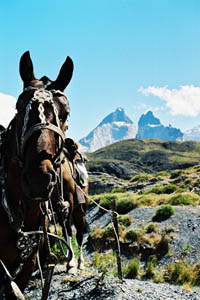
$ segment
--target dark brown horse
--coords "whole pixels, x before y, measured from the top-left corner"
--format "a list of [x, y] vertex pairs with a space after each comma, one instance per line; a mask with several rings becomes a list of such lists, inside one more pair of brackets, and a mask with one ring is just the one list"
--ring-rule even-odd
[[20, 74], [24, 84], [24, 90], [18, 99], [16, 107], [17, 109], [17, 114], [10, 124], [6, 131], [3, 144], [1, 164], [1, 193], [0, 218], [0, 299], [16, 299], [9, 285], [7, 289], [8, 279], [5, 274], [4, 264], [21, 290], [23, 291], [27, 284], [31, 276], [36, 264], [36, 255], [40, 243], [40, 239], [37, 234], [28, 234], [32, 232], [41, 231], [41, 227], [49, 200], [57, 195], [55, 191], [58, 187], [58, 177], [62, 172], [63, 197], [69, 204], [69, 215], [67, 223], [68, 230], [70, 227], [70, 221], [74, 214], [75, 224], [78, 229], [78, 236], [80, 246], [82, 242], [82, 227], [84, 227], [85, 219], [83, 211], [78, 204], [75, 208], [74, 206], [75, 184], [71, 175], [71, 169], [68, 160], [64, 160], [63, 147], [65, 137], [64, 133], [67, 127], [67, 118], [69, 114], [69, 104], [64, 92], [71, 79], [73, 71], [73, 61], [68, 57], [62, 66], [56, 81], [51, 81], [45, 76], [39, 80], [35, 78], [32, 61], [28, 51], [21, 56], [20, 65]]

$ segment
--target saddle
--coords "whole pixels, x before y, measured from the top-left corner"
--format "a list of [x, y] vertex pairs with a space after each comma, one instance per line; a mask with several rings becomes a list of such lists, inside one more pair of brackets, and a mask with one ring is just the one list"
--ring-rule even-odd
[[64, 153], [68, 160], [70, 164], [73, 178], [76, 184], [76, 191], [75, 189], [76, 195], [76, 199], [79, 204], [83, 204], [86, 203], [86, 199], [82, 189], [86, 188], [88, 184], [88, 174], [85, 166], [85, 162], [89, 160], [88, 159], [86, 155], [79, 152], [78, 149], [78, 144], [73, 140], [69, 138], [66, 138], [65, 141], [64, 149]]

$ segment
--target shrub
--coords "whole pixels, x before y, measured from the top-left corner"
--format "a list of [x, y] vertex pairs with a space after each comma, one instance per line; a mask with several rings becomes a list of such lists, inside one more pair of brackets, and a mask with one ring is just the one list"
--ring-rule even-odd
[[147, 226], [146, 231], [146, 233], [158, 232], [159, 229], [157, 224], [153, 223], [151, 223]]
[[102, 229], [102, 238], [105, 239], [114, 239], [115, 237], [115, 232], [113, 227], [113, 223], [109, 223], [107, 226]]
[[155, 196], [152, 194], [146, 194], [148, 195], [143, 195], [139, 197], [137, 201], [138, 205], [143, 206], [151, 206], [155, 204]]
[[157, 259], [155, 255], [151, 256], [150, 256], [147, 262], [145, 270], [145, 276], [146, 278], [150, 278], [154, 277], [155, 273], [155, 268], [157, 261]]
[[133, 222], [133, 217], [128, 215], [119, 215], [118, 220], [118, 224], [123, 225], [127, 227], [131, 225]]
[[194, 271], [194, 267], [191, 266], [187, 263], [181, 262], [177, 262], [177, 263], [169, 265], [167, 270], [165, 274], [165, 280], [171, 283], [178, 284], [190, 283], [194, 283], [197, 276], [196, 275]]
[[143, 234], [141, 230], [134, 229], [130, 229], [126, 231], [125, 236], [126, 239], [133, 242], [136, 241], [137, 241], [141, 238], [142, 234]]
[[173, 179], [174, 179], [182, 175], [183, 174], [183, 170], [175, 170], [171, 172], [170, 178]]
[[107, 194], [103, 196], [103, 199], [102, 197], [99, 203], [102, 207], [109, 210], [112, 209], [112, 200], [116, 200], [117, 198], [117, 196], [112, 194]]
[[177, 188], [176, 185], [172, 184], [167, 184], [169, 185], [164, 186], [162, 190], [162, 193], [166, 194], [170, 194], [176, 191]]
[[161, 171], [157, 173], [156, 176], [157, 177], [165, 177], [169, 176], [169, 173], [165, 171]]
[[153, 178], [151, 175], [144, 173], [138, 173], [140, 174], [136, 175], [130, 179], [131, 184], [133, 182], [143, 182], [149, 180]]
[[161, 206], [161, 207], [157, 209], [156, 213], [153, 219], [157, 221], [162, 221], [167, 219], [175, 213], [175, 211], [173, 207], [169, 205], [165, 205]]
[[169, 248], [169, 237], [168, 239], [167, 235], [163, 235], [161, 239], [157, 245], [156, 246], [156, 253], [158, 258], [160, 258], [166, 254], [167, 252], [168, 254]]
[[193, 183], [193, 187], [200, 187], [200, 179], [198, 179]]
[[116, 257], [113, 251], [109, 251], [109, 252], [101, 254], [100, 254], [97, 252], [94, 253], [92, 262], [93, 262], [94, 267], [98, 269], [99, 272], [101, 272], [106, 275], [113, 274], [116, 270]]
[[158, 186], [155, 186], [147, 191], [146, 193], [148, 194], [153, 193], [154, 194], [158, 194], [158, 195], [162, 193], [162, 186], [160, 185], [156, 185]]
[[113, 188], [111, 192], [112, 193], [123, 193], [124, 191], [123, 187], [117, 186]]
[[133, 201], [131, 197], [129, 197], [125, 196], [117, 200], [116, 207], [117, 205], [117, 212], [120, 214], [125, 214], [127, 213], [136, 207], [136, 203], [134, 202]]
[[136, 278], [139, 274], [140, 266], [139, 261], [136, 259], [132, 259], [131, 261], [130, 259], [127, 269], [125, 270], [126, 276], [126, 278], [132, 279]]
[[193, 193], [182, 193], [174, 195], [170, 198], [170, 201], [169, 199], [171, 205], [194, 205], [199, 203], [199, 198], [200, 200], [199, 196]]
[[148, 195], [150, 193], [159, 194], [157, 195], [164, 194], [170, 194], [176, 191], [177, 189], [176, 185], [172, 184], [168, 184], [168, 185], [161, 186], [163, 185], [158, 185], [154, 187], [147, 191]]

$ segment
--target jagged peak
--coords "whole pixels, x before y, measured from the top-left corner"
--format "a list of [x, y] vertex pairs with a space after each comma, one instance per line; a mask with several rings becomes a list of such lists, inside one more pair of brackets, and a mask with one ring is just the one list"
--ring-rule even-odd
[[133, 124], [133, 121], [126, 115], [125, 111], [122, 107], [118, 107], [116, 110], [105, 117], [98, 126], [102, 126], [104, 124], [116, 122], [123, 122], [131, 124]]
[[138, 125], [139, 126], [150, 124], [157, 125], [161, 125], [161, 123], [159, 119], [155, 117], [152, 111], [148, 111], [146, 114], [142, 114], [142, 115], [139, 120]]

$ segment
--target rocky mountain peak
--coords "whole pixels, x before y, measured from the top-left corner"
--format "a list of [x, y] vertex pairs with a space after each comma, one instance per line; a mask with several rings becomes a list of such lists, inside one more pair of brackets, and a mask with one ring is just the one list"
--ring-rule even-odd
[[181, 129], [173, 128], [170, 124], [169, 126], [165, 126], [161, 124], [160, 120], [153, 115], [152, 111], [148, 111], [147, 113], [142, 115], [139, 120], [138, 125], [138, 131], [136, 137], [136, 138], [140, 139], [147, 138], [153, 138], [172, 141], [182, 140], [183, 134], [180, 130]]
[[155, 125], [161, 125], [161, 123], [159, 119], [154, 116], [152, 111], [148, 111], [146, 114], [142, 114], [142, 115], [139, 120], [138, 125], [138, 126], [142, 126], [150, 124]]
[[99, 125], [100, 126], [104, 124], [108, 124], [108, 123], [110, 124], [114, 122], [124, 122], [129, 124], [133, 124], [133, 122], [126, 114], [123, 108], [119, 107], [115, 110], [115, 111], [106, 116]]
[[126, 139], [135, 138], [136, 134], [136, 130], [135, 126], [130, 118], [126, 114], [123, 108], [118, 107], [115, 111], [106, 116], [98, 125], [95, 129], [90, 132], [87, 136], [79, 140], [80, 150], [84, 152], [91, 152], [95, 151], [100, 148], [104, 147], [120, 140]]

